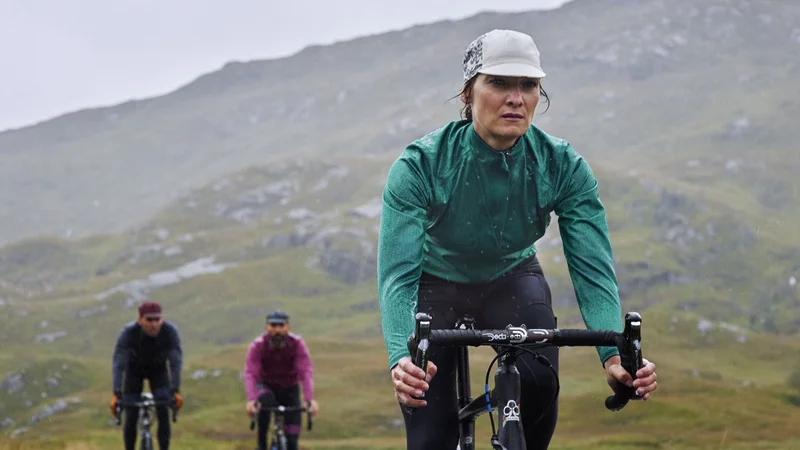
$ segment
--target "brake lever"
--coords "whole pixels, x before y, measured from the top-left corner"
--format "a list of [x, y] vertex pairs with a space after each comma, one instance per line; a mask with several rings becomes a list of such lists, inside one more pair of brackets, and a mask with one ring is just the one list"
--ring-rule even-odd
[[[414, 333], [408, 338], [408, 346], [414, 365], [420, 368], [427, 374], [427, 368], [430, 330], [432, 317], [425, 313], [418, 312], [415, 316], [416, 325]], [[401, 403], [401, 409], [411, 416], [416, 408]], [[424, 398], [425, 394], [424, 391], [421, 397], [411, 396], [412, 399], [420, 400]]]
[[307, 430], [312, 430], [313, 416], [312, 412], [311, 411], [311, 402], [307, 400]]
[[[641, 342], [642, 338], [641, 331], [641, 325], [642, 321], [641, 317], [638, 313], [633, 312], [626, 314], [626, 325], [630, 325], [629, 334], [629, 344], [632, 357], [630, 363], [630, 367], [626, 369], [631, 376], [633, 380], [636, 380], [638, 371], [644, 366], [642, 352]], [[632, 400], [639, 400], [643, 399], [643, 395], [637, 394], [635, 388]]]
[[[641, 348], [641, 327], [642, 319], [640, 314], [636, 312], [628, 312], [625, 317], [625, 325], [622, 342], [618, 345], [622, 367], [629, 373], [633, 380], [637, 379], [636, 374], [643, 366], [643, 360]], [[619, 411], [627, 404], [629, 400], [640, 400], [644, 397], [638, 394], [635, 387], [620, 386], [614, 395], [607, 397], [605, 404], [608, 409], [614, 411]]]
[[[250, 430], [254, 430], [255, 428], [256, 423], [256, 419], [258, 415], [258, 410], [255, 414], [251, 415]], [[256, 401], [255, 405], [260, 412], [261, 407], [261, 403]]]
[[177, 406], [177, 400], [174, 396], [169, 399], [169, 407], [172, 413], [172, 419], [173, 423], [177, 422], [178, 409]]

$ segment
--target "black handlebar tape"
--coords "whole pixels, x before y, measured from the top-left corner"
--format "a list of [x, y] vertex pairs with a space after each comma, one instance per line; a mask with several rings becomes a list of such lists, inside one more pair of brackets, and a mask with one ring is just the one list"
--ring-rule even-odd
[[588, 347], [593, 346], [617, 346], [620, 333], [614, 331], [604, 330], [563, 329], [556, 332], [553, 337], [553, 344], [560, 346], [584, 346]]

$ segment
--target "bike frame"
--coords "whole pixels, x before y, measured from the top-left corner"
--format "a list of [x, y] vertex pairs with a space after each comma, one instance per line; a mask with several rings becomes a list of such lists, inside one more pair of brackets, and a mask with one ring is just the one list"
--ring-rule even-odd
[[[142, 439], [141, 444], [142, 450], [149, 450], [153, 448], [152, 436], [151, 427], [151, 409], [148, 404], [140, 408], [139, 413], [140, 411], [141, 435]], [[144, 401], [149, 401], [149, 399]]]
[[[287, 450], [287, 443], [283, 427], [285, 420], [285, 408], [279, 407], [277, 410], [271, 411], [274, 418], [273, 423], [273, 438], [269, 448], [272, 450]], [[302, 412], [305, 409], [301, 409]]]
[[[520, 427], [513, 429], [509, 428], [510, 433], [504, 433], [506, 423], [505, 419], [518, 422], [521, 418], [518, 401], [521, 390], [520, 375], [516, 367], [517, 349], [513, 348], [499, 358], [498, 368], [495, 375], [495, 389], [489, 393], [474, 400], [471, 395], [468, 348], [464, 345], [458, 349], [456, 377], [458, 409], [459, 411], [459, 450], [475, 450], [475, 420], [484, 413], [491, 413], [493, 408], [497, 409], [498, 422], [501, 426], [501, 430], [497, 437], [493, 436], [490, 442], [494, 448], [502, 448], [508, 450], [526, 450], [526, 445], [525, 439]], [[456, 326], [460, 329], [474, 329], [474, 318], [465, 315]], [[495, 392], [502, 392], [504, 395], [495, 395]], [[486, 395], [490, 396], [488, 403]]]
[[177, 411], [174, 407], [172, 400], [155, 400], [152, 394], [148, 392], [145, 392], [140, 395], [140, 400], [133, 402], [117, 402], [116, 408], [117, 414], [117, 419], [116, 424], [120, 426], [122, 419], [122, 409], [126, 407], [138, 408], [138, 415], [137, 420], [140, 425], [140, 433], [141, 441], [140, 446], [141, 450], [152, 450], [153, 446], [151, 429], [152, 423], [152, 415], [151, 410], [158, 406], [172, 406], [172, 418], [173, 422], [177, 422]]
[[[307, 429], [311, 431], [313, 422], [312, 415], [309, 409], [304, 407], [287, 407], [279, 404], [279, 406], [271, 407], [260, 406], [258, 410], [270, 412], [274, 417], [272, 430], [273, 429], [272, 439], [270, 444], [270, 450], [286, 450], [287, 443], [283, 427], [285, 419], [285, 414], [298, 411], [303, 412], [307, 412]], [[250, 430], [255, 429], [257, 414], [251, 416]]]
[[[520, 377], [516, 364], [519, 353], [528, 351], [527, 346], [604, 346], [613, 344], [619, 349], [623, 367], [635, 378], [635, 374], [643, 364], [641, 350], [641, 315], [631, 312], [625, 315], [625, 327], [623, 332], [587, 330], [528, 329], [524, 326], [518, 327], [507, 326], [505, 330], [475, 330], [473, 317], [465, 316], [458, 321], [454, 330], [430, 330], [431, 317], [423, 313], [417, 313], [415, 333], [409, 338], [409, 346], [415, 365], [425, 370], [427, 363], [427, 352], [431, 345], [458, 346], [456, 375], [458, 412], [459, 416], [459, 450], [475, 450], [474, 423], [478, 416], [495, 408], [500, 431], [490, 439], [493, 450], [525, 450], [526, 446], [518, 403], [521, 390]], [[499, 364], [495, 374], [495, 387], [476, 399], [471, 397], [468, 346], [479, 346], [492, 345], [498, 353]], [[605, 405], [609, 410], [618, 411], [626, 405], [628, 401], [642, 399], [633, 388], [625, 388], [606, 399]], [[403, 406], [407, 412], [413, 413], [413, 408]], [[540, 362], [550, 363], [540, 356]]]

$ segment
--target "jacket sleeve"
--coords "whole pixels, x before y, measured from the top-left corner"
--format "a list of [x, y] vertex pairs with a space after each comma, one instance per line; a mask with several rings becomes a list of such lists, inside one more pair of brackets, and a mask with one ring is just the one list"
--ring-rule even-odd
[[[622, 331], [623, 326], [617, 279], [615, 274], [614, 261], [604, 207], [599, 197], [598, 184], [588, 163], [567, 144], [562, 162], [558, 186], [560, 186], [559, 199], [554, 208], [558, 221], [565, 257], [581, 314], [588, 329], [606, 329]], [[610, 357], [619, 353], [616, 347], [597, 347], [598, 355], [603, 363]]]
[[414, 331], [417, 304], [418, 286], [424, 254], [423, 250], [428, 200], [421, 172], [415, 164], [407, 159], [399, 158], [390, 169], [382, 198], [382, 209], [378, 242], [377, 274], [379, 302], [381, 313], [381, 324], [388, 355], [390, 368], [394, 367], [401, 358], [409, 355], [406, 343], [408, 336]]
[[123, 326], [118, 336], [112, 357], [112, 388], [114, 393], [122, 393], [122, 380], [129, 361], [130, 353], [131, 339], [128, 325]]
[[245, 391], [248, 401], [256, 401], [258, 398], [257, 386], [260, 369], [260, 360], [259, 356], [260, 350], [259, 339], [255, 339], [248, 347], [245, 363], [244, 372], [244, 383]]
[[309, 401], [314, 399], [313, 365], [312, 364], [308, 348], [305, 342], [302, 338], [298, 338], [296, 361], [296, 366], [300, 379], [305, 400]]
[[170, 338], [170, 344], [167, 350], [167, 357], [170, 367], [170, 379], [172, 391], [176, 392], [180, 389], [182, 369], [183, 355], [180, 336], [177, 328], [174, 324], [170, 324], [171, 335]]

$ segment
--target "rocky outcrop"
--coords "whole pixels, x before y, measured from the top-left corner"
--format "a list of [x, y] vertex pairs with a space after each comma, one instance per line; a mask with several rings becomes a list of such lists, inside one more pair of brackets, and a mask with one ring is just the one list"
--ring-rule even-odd
[[377, 256], [375, 241], [366, 239], [367, 235], [365, 231], [353, 228], [333, 227], [328, 227], [323, 229], [308, 242], [317, 249], [316, 256], [311, 258], [308, 265], [312, 267], [321, 267], [333, 278], [351, 284], [359, 283], [372, 278], [376, 275]]
[[7, 376], [0, 384], [0, 391], [3, 391], [10, 395], [12, 395], [21, 392], [25, 389], [26, 385], [23, 374], [21, 373], [12, 373]]
[[81, 404], [81, 399], [73, 397], [68, 399], [60, 399], [53, 403], [44, 407], [32, 416], [29, 421], [29, 425], [35, 424], [56, 414], [67, 410], [70, 405]]
[[382, 198], [376, 198], [369, 202], [352, 209], [347, 212], [352, 215], [368, 219], [374, 219], [380, 217], [382, 209]]
[[144, 300], [152, 290], [166, 286], [173, 285], [198, 276], [206, 274], [217, 274], [229, 268], [237, 266], [235, 263], [228, 263], [218, 264], [214, 263], [215, 257], [212, 256], [198, 259], [188, 263], [174, 270], [154, 273], [150, 275], [145, 279], [138, 279], [127, 282], [95, 295], [95, 299], [100, 300], [104, 300], [114, 294], [119, 293], [124, 293], [136, 300]]
[[291, 232], [270, 237], [262, 241], [262, 246], [276, 251], [299, 247], [310, 247], [314, 249], [314, 254], [306, 264], [311, 268], [320, 268], [324, 270], [333, 278], [351, 284], [356, 284], [367, 280], [375, 276], [377, 260], [376, 239], [370, 236], [369, 232], [354, 226], [325, 226], [318, 223], [309, 222], [294, 226]]

